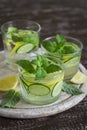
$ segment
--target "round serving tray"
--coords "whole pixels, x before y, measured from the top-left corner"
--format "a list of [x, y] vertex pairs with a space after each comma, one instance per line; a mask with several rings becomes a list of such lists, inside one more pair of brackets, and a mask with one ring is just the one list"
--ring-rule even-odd
[[[47, 116], [52, 115], [63, 112], [64, 111], [69, 109], [77, 104], [81, 101], [82, 101], [85, 96], [86, 96], [87, 92], [87, 84], [84, 84], [80, 86], [81, 89], [84, 93], [80, 95], [74, 96], [67, 94], [63, 92], [62, 91], [61, 95], [56, 102], [53, 103], [48, 105], [43, 105], [39, 106], [28, 104], [25, 102], [21, 100], [14, 108], [1, 108], [0, 106], [0, 116], [12, 118], [34, 118], [43, 117]], [[80, 63], [79, 68], [83, 73], [87, 75], [87, 71], [85, 67], [81, 64]], [[4, 93], [0, 93], [0, 102], [1, 102], [3, 94]]]

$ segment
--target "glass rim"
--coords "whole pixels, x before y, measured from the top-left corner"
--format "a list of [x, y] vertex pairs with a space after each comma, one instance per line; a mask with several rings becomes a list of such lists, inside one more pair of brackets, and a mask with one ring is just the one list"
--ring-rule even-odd
[[12, 24], [14, 22], [28, 22], [36, 24], [38, 26], [38, 30], [37, 31], [35, 31], [39, 33], [41, 29], [41, 28], [40, 24], [32, 20], [25, 19], [27, 20], [23, 19], [19, 19], [21, 20], [17, 19], [15, 20], [8, 21], [2, 24], [1, 26], [1, 30], [4, 34], [5, 33], [4, 29], [3, 29], [6, 24]]
[[[79, 40], [76, 38], [69, 36], [64, 36], [64, 37], [75, 41], [79, 43], [80, 47], [78, 50], [79, 51], [73, 52], [75, 53], [63, 54], [64, 55], [69, 55], [76, 54], [81, 51], [82, 51], [83, 47], [83, 43]], [[54, 38], [55, 38], [55, 36], [51, 36], [46, 38], [42, 41], [50, 40]], [[47, 52], [51, 53], [53, 52], [50, 52], [44, 48]], [[75, 45], [75, 42], [71, 42], [74, 43]], [[41, 44], [42, 46], [44, 45], [42, 44]], [[57, 53], [55, 52], [54, 52], [55, 54]]]

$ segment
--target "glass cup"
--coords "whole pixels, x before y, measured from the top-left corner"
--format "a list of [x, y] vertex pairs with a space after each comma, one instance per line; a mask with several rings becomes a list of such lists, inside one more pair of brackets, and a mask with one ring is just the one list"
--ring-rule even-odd
[[41, 28], [39, 24], [33, 21], [25, 20], [13, 20], [15, 21], [10, 21], [3, 24], [1, 27], [2, 34], [4, 46], [6, 58], [9, 63], [9, 60], [12, 64], [13, 63], [17, 60], [22, 58], [22, 59], [26, 57], [26, 55], [27, 55], [33, 51], [37, 49], [38, 49], [39, 45], [39, 35]]
[[[15, 88], [16, 86], [18, 81], [16, 82], [17, 76], [18, 76], [17, 73], [10, 68], [9, 68], [9, 65], [6, 64], [4, 61], [0, 62], [0, 92], [3, 92], [3, 93], [0, 93], [0, 95], [2, 95], [3, 96], [6, 95], [6, 92], [8, 91]], [[13, 83], [14, 82], [14, 83]], [[16, 82], [16, 83], [15, 82]]]
[[[51, 37], [49, 37], [44, 40], [43, 41], [41, 45], [41, 49], [43, 52], [44, 53], [48, 55], [52, 55], [61, 59], [64, 64], [64, 68], [65, 70], [64, 75], [64, 79], [66, 80], [70, 80], [75, 74], [78, 70], [81, 57], [82, 50], [83, 46], [82, 42], [75, 38], [70, 37], [66, 36], [65, 37], [66, 41], [67, 41], [60, 49], [56, 47], [56, 51], [54, 52], [50, 52], [49, 49], [50, 51], [49, 47], [48, 50], [45, 44], [46, 42], [50, 41], [54, 43], [56, 43], [52, 41], [56, 41], [55, 38], [55, 36]], [[49, 46], [50, 48], [50, 45]]]
[[[33, 56], [29, 57], [29, 61], [28, 59], [26, 63], [22, 63], [25, 62], [24, 60], [22, 61], [18, 61], [20, 64], [21, 62], [22, 68], [19, 64], [18, 71], [19, 69], [20, 84], [21, 92], [23, 99], [27, 102], [31, 104], [42, 105], [51, 103], [57, 100], [61, 92], [63, 84], [64, 71], [63, 64], [59, 59], [52, 56], [42, 56], [38, 54], [38, 55]], [[34, 68], [30, 67], [30, 71], [28, 66], [34, 66], [32, 67]], [[25, 69], [27, 69], [24, 65], [28, 67], [28, 70]]]

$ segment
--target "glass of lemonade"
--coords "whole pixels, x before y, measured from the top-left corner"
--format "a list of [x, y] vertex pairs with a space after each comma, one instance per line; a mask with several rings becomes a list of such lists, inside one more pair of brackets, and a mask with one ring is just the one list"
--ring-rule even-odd
[[26, 56], [26, 55], [34, 50], [38, 49], [39, 43], [39, 33], [41, 29], [40, 25], [37, 23], [33, 21], [25, 20], [13, 20], [15, 21], [11, 21], [4, 23], [1, 27], [1, 28], [3, 39], [4, 47], [6, 55], [6, 59], [9, 61], [13, 62], [19, 59], [27, 57]]
[[49, 37], [44, 40], [43, 41], [41, 45], [41, 48], [44, 53], [50, 55], [52, 55], [59, 58], [63, 61], [64, 65], [65, 71], [64, 79], [66, 80], [70, 80], [78, 70], [81, 56], [81, 54], [83, 46], [82, 42], [74, 38], [66, 36], [59, 35], [55, 35], [57, 36]]
[[57, 100], [61, 92], [62, 88], [64, 75], [64, 71], [63, 64], [59, 59], [52, 56], [50, 57], [51, 56], [38, 55], [40, 54], [33, 56], [29, 57], [29, 60], [18, 60], [17, 63], [19, 67], [18, 66], [20, 81], [20, 86], [23, 99], [27, 102], [31, 104], [42, 105], [51, 103]]

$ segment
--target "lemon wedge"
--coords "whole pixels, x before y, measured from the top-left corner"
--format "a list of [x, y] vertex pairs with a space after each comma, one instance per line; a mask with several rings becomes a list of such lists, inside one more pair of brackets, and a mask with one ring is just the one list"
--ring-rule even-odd
[[18, 81], [18, 77], [16, 75], [12, 75], [10, 76], [5, 77], [1, 79], [0, 80], [0, 91], [4, 91], [2, 92], [6, 91], [10, 91], [8, 90], [13, 89], [17, 87]]
[[73, 83], [78, 84], [80, 84], [87, 83], [87, 76], [81, 72], [79, 70], [70, 81]]

